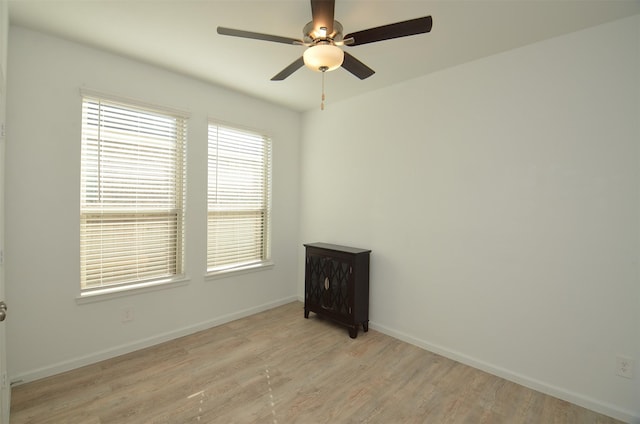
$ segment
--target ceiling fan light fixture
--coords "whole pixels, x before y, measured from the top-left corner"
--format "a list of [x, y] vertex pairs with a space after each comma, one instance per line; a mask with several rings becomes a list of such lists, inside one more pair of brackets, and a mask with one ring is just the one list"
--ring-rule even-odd
[[342, 49], [332, 44], [317, 44], [306, 49], [303, 54], [304, 64], [309, 68], [315, 71], [322, 72], [335, 70], [342, 65], [344, 58], [344, 53]]

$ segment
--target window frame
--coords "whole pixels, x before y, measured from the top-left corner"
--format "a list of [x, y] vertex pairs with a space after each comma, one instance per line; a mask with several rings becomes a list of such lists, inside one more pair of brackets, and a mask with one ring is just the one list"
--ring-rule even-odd
[[[206, 267], [205, 278], [214, 279], [272, 268], [274, 264], [271, 254], [272, 248], [272, 209], [273, 139], [264, 131], [258, 130], [235, 124], [231, 124], [214, 118], [209, 118], [207, 125], [207, 219]], [[260, 139], [263, 147], [263, 154], [260, 159], [264, 164], [262, 185], [263, 205], [262, 209], [251, 208], [247, 209], [230, 209], [229, 205], [222, 206], [223, 211], [211, 210], [211, 179], [212, 127], [216, 127], [217, 131], [224, 130], [238, 133], [255, 140]], [[263, 253], [259, 259], [254, 259], [249, 262], [243, 261], [215, 266], [211, 266], [210, 260], [211, 250], [210, 240], [211, 234], [211, 219], [213, 215], [236, 214], [248, 213], [250, 212], [262, 214], [262, 231], [263, 241], [261, 247]]]
[[[187, 279], [185, 270], [186, 194], [186, 157], [188, 124], [189, 114], [175, 109], [151, 104], [132, 99], [81, 89], [81, 153], [80, 168], [81, 176], [80, 199], [80, 294], [77, 300], [94, 298], [102, 295], [117, 296], [125, 292], [162, 288], [184, 283]], [[169, 182], [172, 188], [166, 204], [148, 206], [141, 203], [118, 201], [105, 201], [98, 195], [99, 201], [92, 202], [88, 200], [92, 195], [88, 193], [87, 185], [91, 178], [95, 178], [94, 183], [108, 185], [100, 178], [106, 178], [101, 173], [91, 169], [89, 154], [85, 151], [90, 143], [101, 147], [113, 141], [103, 140], [101, 132], [90, 141], [90, 130], [99, 128], [102, 132], [104, 110], [102, 104], [106, 108], [115, 108], [138, 116], [140, 120], [155, 117], [166, 122], [175, 122], [169, 131], [174, 138], [162, 134], [168, 144], [174, 143], [170, 164], [164, 171], [171, 170]], [[171, 237], [172, 243], [163, 246], [168, 253], [164, 255], [169, 264], [167, 273], [146, 278], [136, 278], [125, 281], [94, 284], [90, 287], [87, 278], [87, 248], [86, 241], [87, 219], [99, 217], [116, 219], [118, 215], [123, 219], [114, 221], [125, 227], [129, 220], [144, 222], [148, 219], [159, 218], [165, 228], [175, 222], [175, 229], [164, 232]], [[92, 103], [101, 109], [94, 114], [98, 117], [98, 123], [90, 124], [86, 108]], [[122, 139], [142, 149], [142, 141], [136, 142], [130, 133]], [[137, 183], [127, 194], [141, 194], [141, 183]], [[156, 156], [163, 147], [153, 146], [152, 150]], [[104, 153], [95, 151], [95, 158], [100, 157], [104, 160]], [[156, 188], [160, 187], [159, 178], [151, 185]], [[104, 262], [98, 261], [95, 270], [104, 266]], [[133, 266], [127, 275], [132, 275], [136, 271]], [[123, 125], [123, 132], [132, 129]], [[145, 130], [139, 129], [137, 135], [143, 134]], [[151, 126], [151, 130], [158, 130], [157, 126]], [[136, 175], [137, 169], [130, 174]]]

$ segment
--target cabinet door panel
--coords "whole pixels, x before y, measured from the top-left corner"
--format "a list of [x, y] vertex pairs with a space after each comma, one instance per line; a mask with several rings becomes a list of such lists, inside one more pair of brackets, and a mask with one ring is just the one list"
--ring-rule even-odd
[[322, 297], [324, 290], [324, 283], [325, 279], [324, 264], [325, 260], [322, 256], [312, 255], [307, 256], [307, 272], [308, 274], [306, 280], [306, 301], [311, 305], [321, 306], [322, 301]]
[[324, 305], [330, 305], [330, 309], [335, 312], [342, 315], [349, 315], [351, 311], [351, 302], [349, 292], [349, 283], [351, 263], [334, 259], [326, 260], [328, 272], [328, 289], [325, 290], [325, 296], [327, 296], [327, 301]]
[[307, 256], [308, 266], [307, 271], [309, 274], [307, 279], [306, 296], [309, 305], [315, 305], [339, 315], [349, 315], [352, 310], [351, 292], [349, 282], [352, 272], [352, 266], [350, 261], [333, 258], [315, 254]]

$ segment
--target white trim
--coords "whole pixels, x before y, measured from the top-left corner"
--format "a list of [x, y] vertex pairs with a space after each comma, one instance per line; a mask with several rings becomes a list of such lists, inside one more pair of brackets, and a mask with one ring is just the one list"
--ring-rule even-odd
[[102, 99], [119, 103], [129, 104], [127, 105], [135, 106], [155, 112], [162, 112], [187, 120], [191, 117], [191, 113], [187, 111], [172, 107], [152, 103], [124, 96], [99, 91], [83, 87], [80, 87], [80, 93], [81, 97], [87, 97], [97, 99]]
[[210, 116], [207, 116], [207, 125], [212, 125], [221, 126], [240, 131], [244, 131], [249, 132], [256, 136], [265, 137], [271, 140], [273, 140], [269, 132], [265, 130], [238, 123], [227, 121]]
[[82, 304], [91, 303], [143, 293], [182, 286], [186, 285], [191, 280], [186, 277], [179, 278], [166, 281], [156, 281], [116, 286], [82, 292], [76, 299], [76, 304]]
[[380, 332], [423, 349], [502, 378], [540, 392], [569, 402], [627, 423], [640, 424], [640, 416], [635, 416], [633, 411], [627, 410], [614, 405], [591, 398], [575, 392], [558, 387], [486, 362], [476, 359], [472, 357], [414, 337], [405, 333], [396, 330], [370, 321], [368, 327]]
[[208, 272], [204, 276], [206, 280], [210, 280], [224, 278], [249, 273], [261, 271], [273, 268], [275, 262], [269, 261], [259, 263], [235, 267], [231, 267], [226, 269]]
[[66, 360], [47, 366], [27, 371], [17, 375], [11, 376], [10, 381], [16, 385], [26, 383], [47, 377], [129, 353], [165, 342], [243, 318], [271, 309], [296, 301], [297, 296], [291, 296], [228, 314], [199, 323], [160, 334], [105, 350], [93, 352], [86, 355]]

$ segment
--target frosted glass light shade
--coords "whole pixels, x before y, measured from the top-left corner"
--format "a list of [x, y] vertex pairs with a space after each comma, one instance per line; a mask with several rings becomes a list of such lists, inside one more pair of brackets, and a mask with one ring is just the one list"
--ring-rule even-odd
[[344, 59], [344, 51], [335, 45], [327, 44], [319, 44], [309, 47], [303, 54], [303, 59], [306, 66], [315, 71], [323, 71], [322, 67], [326, 67], [325, 71], [330, 71], [340, 67]]

